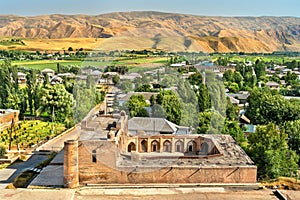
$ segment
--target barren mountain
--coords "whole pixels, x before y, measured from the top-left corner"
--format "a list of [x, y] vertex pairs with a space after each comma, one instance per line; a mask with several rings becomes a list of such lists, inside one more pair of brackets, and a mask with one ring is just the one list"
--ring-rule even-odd
[[45, 38], [49, 39], [68, 38], [104, 38], [100, 44], [99, 49], [113, 50], [118, 49], [159, 49], [175, 51], [236, 52], [267, 52], [287, 50], [300, 51], [300, 18], [288, 17], [211, 17], [180, 14], [153, 12], [128, 12], [124, 13], [113, 13], [94, 16], [82, 15], [50, 15], [30, 17], [23, 17], [11, 15], [4, 15], [0, 16], [0, 35], [7, 36], [30, 38]]

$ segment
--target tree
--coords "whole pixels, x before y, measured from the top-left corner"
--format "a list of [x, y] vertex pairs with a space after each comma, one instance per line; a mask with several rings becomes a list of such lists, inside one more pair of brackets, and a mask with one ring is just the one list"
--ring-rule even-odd
[[72, 111], [73, 101], [74, 103], [73, 96], [69, 93], [67, 92], [63, 85], [59, 84], [57, 84], [52, 86], [50, 85], [46, 85], [42, 90], [41, 106], [38, 113], [43, 113], [41, 112], [45, 111], [52, 117], [52, 121], [56, 121], [63, 122], [69, 117], [71, 117]]
[[0, 158], [3, 158], [6, 153], [6, 148], [4, 146], [0, 145]]
[[11, 65], [10, 61], [5, 60], [4, 64], [1, 64], [0, 69], [0, 103], [0, 107], [5, 108], [5, 104], [7, 103], [7, 99], [9, 94], [9, 92], [13, 86], [12, 85], [9, 68], [11, 67]]
[[120, 77], [118, 75], [114, 75], [116, 76], [113, 76], [112, 80], [114, 84], [118, 84], [120, 81]]
[[125, 106], [127, 106], [129, 111], [130, 117], [147, 117], [148, 115], [148, 114], [145, 108], [147, 105], [145, 98], [143, 95], [132, 95], [129, 99]]
[[70, 47], [69, 46], [68, 51], [73, 51], [73, 49], [74, 48]]
[[248, 98], [249, 105], [246, 110], [246, 115], [248, 116], [252, 123], [257, 124], [268, 124], [270, 121], [278, 125], [282, 124], [285, 121], [291, 121], [295, 120], [300, 119], [300, 106], [298, 101], [294, 102], [294, 101], [285, 100], [282, 96], [277, 93], [277, 91], [272, 90], [265, 88], [267, 89], [257, 89], [253, 90]]
[[254, 70], [257, 78], [259, 81], [261, 77], [264, 76], [265, 76], [266, 71], [265, 70], [266, 66], [265, 68], [265, 63], [264, 63], [258, 59], [257, 59], [254, 66]]
[[226, 118], [222, 132], [222, 134], [228, 134], [232, 136], [237, 142], [239, 145], [243, 145], [243, 142], [247, 141], [244, 133], [240, 126], [239, 127], [238, 121], [231, 121], [227, 119]]
[[280, 176], [297, 176], [298, 164], [297, 166], [298, 157], [295, 152], [289, 149], [286, 140], [288, 136], [287, 134], [279, 130], [275, 124], [271, 123], [265, 126], [257, 126], [256, 132], [249, 135], [248, 140], [249, 145], [247, 151], [250, 156], [256, 164], [258, 168], [258, 178], [277, 178]]
[[288, 134], [288, 144], [290, 148], [291, 149], [295, 151], [299, 156], [300, 154], [300, 120], [294, 120], [296, 121], [291, 121], [285, 122], [282, 128], [285, 133]]
[[178, 97], [173, 91], [169, 90], [165, 91], [161, 91], [157, 96], [157, 103], [161, 105], [164, 110], [167, 120], [168, 120], [176, 124], [180, 124], [182, 112], [181, 103]]
[[125, 80], [120, 83], [122, 84], [119, 84], [119, 88], [125, 93], [127, 93], [134, 90], [133, 87], [134, 86], [132, 82], [129, 80]]
[[197, 133], [200, 134], [220, 134], [222, 131], [224, 123], [224, 117], [218, 112], [214, 110], [207, 110], [203, 112], [200, 112], [199, 115], [199, 125], [197, 128]]

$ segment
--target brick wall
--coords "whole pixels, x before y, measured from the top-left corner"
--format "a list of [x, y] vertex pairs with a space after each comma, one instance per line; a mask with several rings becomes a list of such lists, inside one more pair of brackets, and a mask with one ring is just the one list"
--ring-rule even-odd
[[[143, 172], [138, 168], [127, 168], [117, 169], [116, 164], [117, 148], [106, 142], [97, 142], [91, 141], [82, 143], [79, 146], [79, 180], [81, 184], [98, 184], [103, 183], [107, 184], [116, 183], [190, 183], [256, 183], [256, 178], [257, 170], [256, 166], [250, 166], [236, 167], [232, 166], [224, 167], [213, 167], [209, 166], [200, 168], [196, 166], [191, 167], [185, 166], [176, 167], [150, 168], [149, 169], [143, 168], [147, 172]], [[101, 153], [97, 153], [97, 162], [92, 162], [92, 149], [97, 149], [101, 145]], [[104, 152], [103, 149], [107, 149]]]

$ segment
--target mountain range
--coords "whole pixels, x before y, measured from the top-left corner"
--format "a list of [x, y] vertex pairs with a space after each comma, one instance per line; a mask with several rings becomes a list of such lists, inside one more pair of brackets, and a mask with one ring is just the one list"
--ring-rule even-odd
[[300, 51], [300, 18], [292, 17], [221, 17], [201, 16], [171, 13], [153, 12], [121, 12], [97, 15], [96, 16], [82, 15], [60, 15], [60, 14], [26, 17], [11, 15], [0, 15], [0, 35], [4, 36], [26, 38], [51, 39], [68, 38], [96, 38], [100, 40], [99, 49], [110, 50], [135, 49], [157, 49], [171, 51], [235, 52], [262, 52], [285, 51]]

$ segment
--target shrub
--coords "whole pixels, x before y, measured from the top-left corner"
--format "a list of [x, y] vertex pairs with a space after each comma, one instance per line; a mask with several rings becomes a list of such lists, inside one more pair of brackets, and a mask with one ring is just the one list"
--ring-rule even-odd
[[4, 146], [0, 145], [0, 157], [2, 158], [6, 153], [6, 148]]

